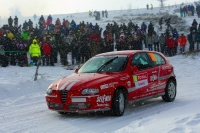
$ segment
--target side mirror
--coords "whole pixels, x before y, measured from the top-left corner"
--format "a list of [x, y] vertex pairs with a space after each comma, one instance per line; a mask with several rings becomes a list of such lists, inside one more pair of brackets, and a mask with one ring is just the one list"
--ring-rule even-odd
[[140, 70], [139, 69], [137, 66], [136, 66], [131, 66], [129, 72], [132, 74]]
[[76, 68], [74, 71], [74, 73], [78, 73], [79, 68]]

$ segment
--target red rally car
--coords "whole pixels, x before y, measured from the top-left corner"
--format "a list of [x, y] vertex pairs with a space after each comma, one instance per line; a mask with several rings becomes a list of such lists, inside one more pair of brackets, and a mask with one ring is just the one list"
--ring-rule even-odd
[[176, 88], [177, 84], [173, 66], [169, 62], [164, 56], [164, 55], [158, 52], [137, 50], [131, 50], [129, 51], [117, 51], [99, 54], [90, 59], [81, 67], [76, 69], [74, 73], [70, 75], [57, 80], [51, 84], [48, 88], [45, 96], [48, 107], [51, 110], [58, 111], [59, 113], [68, 112], [76, 112], [99, 111], [110, 111], [113, 115], [118, 116], [122, 116], [125, 110], [125, 106], [127, 103], [141, 100], [145, 100], [151, 98], [156, 98], [161, 96], [163, 100], [167, 102], [173, 102], [176, 96]]

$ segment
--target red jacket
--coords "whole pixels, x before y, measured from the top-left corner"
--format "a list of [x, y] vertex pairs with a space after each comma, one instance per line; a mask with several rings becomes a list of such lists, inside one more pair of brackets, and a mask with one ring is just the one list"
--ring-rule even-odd
[[171, 49], [172, 48], [174, 48], [174, 41], [172, 37], [169, 37], [166, 41], [166, 46]]
[[187, 38], [184, 36], [180, 36], [178, 39], [178, 41], [180, 45], [181, 46], [185, 46], [187, 42]]
[[174, 47], [178, 47], [178, 41], [175, 39], [173, 39]]
[[47, 20], [46, 24], [48, 25], [53, 21], [51, 19], [47, 19]]
[[48, 43], [47, 41], [42, 47], [42, 51], [43, 55], [50, 55], [51, 53], [51, 47]]

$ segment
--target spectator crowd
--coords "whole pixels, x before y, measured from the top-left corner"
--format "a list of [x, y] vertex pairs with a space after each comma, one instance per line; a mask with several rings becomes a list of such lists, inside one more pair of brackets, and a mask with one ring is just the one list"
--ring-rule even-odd
[[[32, 20], [25, 21], [22, 25], [18, 25], [18, 19], [16, 15], [14, 19], [10, 16], [8, 19], [8, 24], [3, 26], [0, 30], [0, 64], [4, 67], [10, 65], [29, 66], [31, 61], [36, 66], [39, 58], [42, 58], [42, 66], [54, 66], [54, 64], [58, 62], [58, 53], [60, 56], [60, 60], [63, 66], [69, 64], [67, 57], [68, 54], [71, 53], [72, 59], [72, 64], [77, 64], [82, 63], [86, 61], [90, 58], [100, 53], [113, 51], [115, 48], [117, 51], [124, 50], [143, 50], [144, 47], [151, 51], [153, 50], [161, 52], [166, 55], [171, 56], [175, 56], [178, 52], [178, 47], [180, 47], [180, 53], [184, 53], [186, 44], [188, 41], [190, 46], [189, 50], [192, 52], [195, 50], [199, 50], [200, 34], [200, 24], [194, 19], [192, 24], [190, 28], [190, 35], [179, 34], [176, 28], [172, 28], [170, 24], [171, 17], [165, 20], [167, 27], [164, 33], [158, 34], [154, 29], [154, 24], [150, 21], [148, 25], [144, 22], [140, 25], [136, 24], [130, 20], [127, 24], [123, 23], [119, 24], [115, 22], [111, 23], [107, 23], [105, 30], [97, 24], [99, 23], [93, 24], [90, 22], [86, 22], [82, 21], [77, 24], [73, 19], [70, 23], [66, 18], [61, 21], [58, 17], [54, 23], [51, 14], [45, 19], [43, 15], [40, 16], [38, 23], [34, 28]], [[162, 28], [163, 20], [162, 16], [159, 22], [160, 28]], [[31, 60], [29, 62], [27, 54], [30, 54]], [[107, 16], [104, 10], [103, 14]]]

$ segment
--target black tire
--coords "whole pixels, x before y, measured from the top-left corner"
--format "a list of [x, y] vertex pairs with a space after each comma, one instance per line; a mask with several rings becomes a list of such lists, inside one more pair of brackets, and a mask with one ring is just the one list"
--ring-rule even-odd
[[175, 80], [170, 79], [167, 84], [166, 88], [165, 95], [162, 96], [162, 99], [166, 102], [171, 102], [175, 100], [176, 94], [176, 84]]
[[122, 116], [124, 114], [125, 108], [125, 97], [123, 91], [118, 89], [118, 90], [115, 91], [112, 102], [112, 107], [111, 111], [112, 115], [117, 116]]

